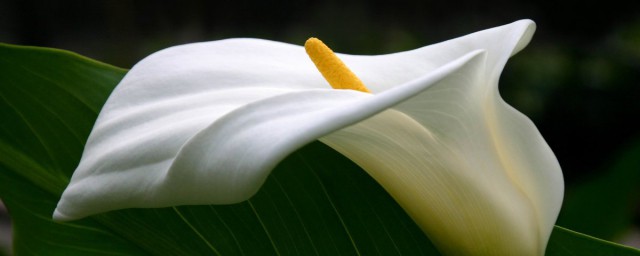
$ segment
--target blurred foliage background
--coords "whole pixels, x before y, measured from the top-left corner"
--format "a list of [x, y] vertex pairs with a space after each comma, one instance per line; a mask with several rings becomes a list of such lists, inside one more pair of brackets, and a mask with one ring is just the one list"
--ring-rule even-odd
[[179, 44], [236, 37], [254, 37], [301, 44], [310, 36], [319, 37], [338, 52], [357, 54], [380, 54], [412, 49], [525, 18], [533, 19], [539, 26], [531, 44], [508, 63], [501, 80], [501, 93], [506, 100], [533, 120], [556, 154], [563, 169], [567, 185], [565, 201], [558, 225], [606, 239], [617, 240], [624, 239], [640, 225], [640, 130], [637, 123], [640, 107], [640, 1], [617, 0], [601, 1], [556, 1], [552, 2], [492, 0], [488, 1], [347, 1], [343, 0], [319, 1], [178, 1], [72, 0], [64, 1], [0, 0], [0, 42], [61, 48], [128, 69], [142, 58], [160, 49]]

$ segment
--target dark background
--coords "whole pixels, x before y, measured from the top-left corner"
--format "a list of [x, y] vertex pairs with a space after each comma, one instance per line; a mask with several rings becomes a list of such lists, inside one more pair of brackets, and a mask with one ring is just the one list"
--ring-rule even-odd
[[[118, 66], [128, 68], [146, 55], [172, 45], [234, 37], [254, 37], [301, 44], [310, 36], [318, 37], [329, 44], [335, 51], [354, 54], [377, 54], [408, 50], [525, 18], [533, 19], [539, 26], [531, 44], [509, 62], [501, 80], [501, 93], [506, 100], [533, 120], [558, 157], [567, 183], [567, 197], [580, 185], [607, 174], [625, 153], [640, 144], [640, 130], [636, 124], [640, 107], [640, 1], [559, 1], [555, 2], [525, 1], [350, 1], [265, 1], [259, 2], [237, 1], [106, 1], [71, 0], [67, 1], [0, 0], [0, 42], [67, 49]], [[639, 221], [638, 195], [631, 194], [630, 206], [636, 226]], [[570, 224], [570, 229], [585, 230], [578, 224]], [[640, 173], [640, 167], [630, 171]], [[633, 192], [640, 192], [635, 184]]]

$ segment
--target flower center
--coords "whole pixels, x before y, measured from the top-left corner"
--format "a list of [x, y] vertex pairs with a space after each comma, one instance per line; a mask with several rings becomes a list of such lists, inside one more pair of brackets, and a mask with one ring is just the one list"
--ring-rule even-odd
[[320, 40], [312, 37], [305, 42], [305, 49], [310, 58], [327, 82], [335, 89], [349, 89], [369, 93], [370, 92], [358, 77], [335, 55], [335, 53]]

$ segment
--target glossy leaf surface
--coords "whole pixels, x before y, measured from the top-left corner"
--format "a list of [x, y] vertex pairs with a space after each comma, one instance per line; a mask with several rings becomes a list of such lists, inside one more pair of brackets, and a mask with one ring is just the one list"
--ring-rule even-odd
[[[58, 199], [79, 159], [84, 144], [99, 110], [111, 91], [126, 71], [67, 52], [49, 49], [3, 45], [0, 51], [0, 196], [9, 209], [14, 225], [14, 252], [18, 254], [77, 255], [179, 255], [200, 254], [243, 255], [267, 254], [294, 255], [438, 255], [437, 251], [412, 221], [381, 187], [354, 164], [328, 147], [316, 142], [291, 155], [279, 165], [258, 194], [248, 202], [223, 206], [190, 206], [155, 209], [133, 209], [116, 211], [66, 223], [52, 222], [51, 215]], [[604, 254], [640, 255], [636, 250], [622, 247], [556, 227], [549, 244], [547, 255], [590, 254], [595, 247]]]

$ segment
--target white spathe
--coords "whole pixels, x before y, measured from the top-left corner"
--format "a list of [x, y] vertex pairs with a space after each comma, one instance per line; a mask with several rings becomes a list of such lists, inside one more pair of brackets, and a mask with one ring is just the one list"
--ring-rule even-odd
[[562, 202], [564, 185], [561, 170], [555, 156], [530, 120], [504, 102], [498, 93], [498, 79], [507, 59], [527, 45], [536, 26], [528, 19], [411, 51], [377, 56], [338, 55], [373, 93], [331, 89], [300, 46], [255, 39], [234, 39], [177, 46], [153, 54], [134, 66], [113, 92], [101, 112], [88, 140], [81, 161], [52, 216], [57, 220], [72, 220], [115, 209], [202, 204], [230, 204], [246, 200], [256, 193], [274, 167], [288, 155], [311, 141], [319, 139], [360, 165], [390, 193], [443, 252], [453, 254], [518, 255], [543, 255]]

